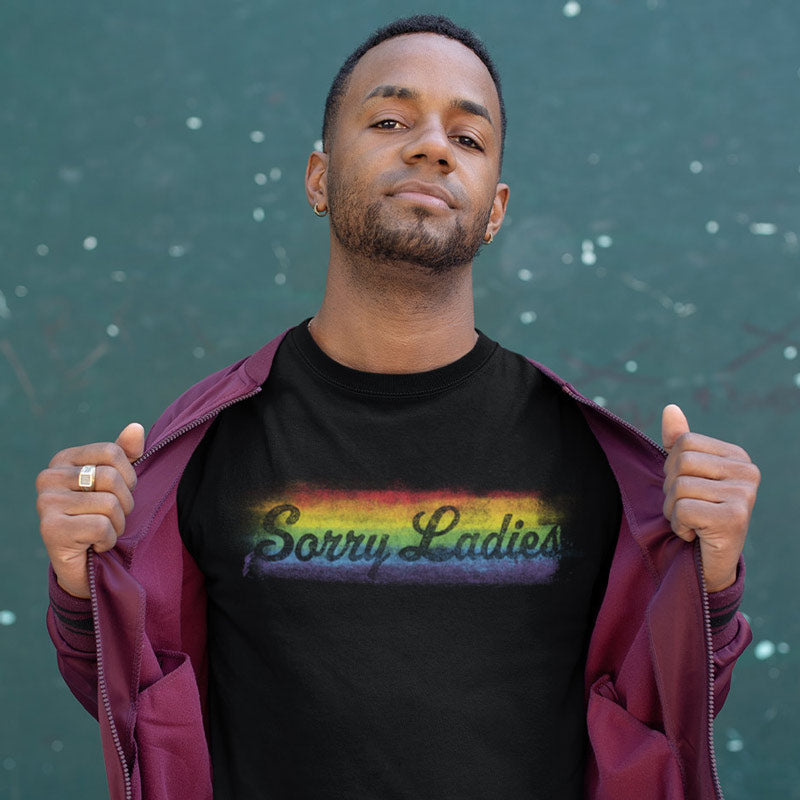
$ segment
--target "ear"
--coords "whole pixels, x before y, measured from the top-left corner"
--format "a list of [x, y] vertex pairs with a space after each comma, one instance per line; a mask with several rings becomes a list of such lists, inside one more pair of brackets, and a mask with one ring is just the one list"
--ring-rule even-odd
[[316, 203], [318, 210], [323, 211], [328, 208], [327, 199], [327, 180], [328, 154], [323, 152], [313, 151], [309, 157], [306, 170], [305, 181], [306, 193], [309, 204], [313, 207]]
[[502, 225], [505, 214], [510, 192], [508, 185], [502, 183], [498, 183], [496, 189], [491, 211], [486, 231], [494, 236], [498, 233]]

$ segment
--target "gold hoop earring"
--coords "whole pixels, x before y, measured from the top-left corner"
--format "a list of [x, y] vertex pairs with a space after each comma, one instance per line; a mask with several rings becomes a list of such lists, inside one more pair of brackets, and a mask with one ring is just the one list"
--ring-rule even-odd
[[483, 238], [483, 244], [487, 245], [492, 243], [492, 242], [494, 238], [493, 234], [491, 232], [487, 232]]
[[318, 205], [316, 202], [313, 207], [313, 212], [319, 217], [323, 217], [327, 216], [328, 212], [327, 208], [321, 211], [318, 209]]

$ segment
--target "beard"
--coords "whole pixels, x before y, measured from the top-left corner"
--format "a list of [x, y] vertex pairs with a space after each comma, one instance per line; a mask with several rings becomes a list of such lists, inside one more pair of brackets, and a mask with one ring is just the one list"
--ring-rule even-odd
[[491, 207], [484, 214], [476, 215], [467, 228], [459, 219], [446, 231], [436, 229], [444, 227], [442, 220], [436, 220], [437, 215], [420, 206], [404, 213], [414, 218], [404, 221], [390, 213], [379, 199], [366, 205], [360, 200], [366, 193], [353, 184], [344, 187], [334, 175], [328, 174], [328, 200], [331, 228], [339, 243], [353, 255], [384, 263], [400, 262], [417, 265], [435, 274], [442, 274], [471, 262], [479, 252], [489, 219]]

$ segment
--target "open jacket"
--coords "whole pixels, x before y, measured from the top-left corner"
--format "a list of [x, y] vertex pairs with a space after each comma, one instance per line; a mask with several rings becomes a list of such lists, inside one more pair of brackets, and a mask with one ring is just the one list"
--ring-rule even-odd
[[[185, 465], [213, 419], [223, 409], [261, 391], [282, 335], [248, 358], [202, 380], [171, 405], [149, 432], [143, 456], [135, 463], [138, 481], [125, 533], [111, 552], [89, 553], [90, 601], [73, 598], [58, 586], [51, 571], [48, 629], [57, 650], [59, 667], [74, 696], [99, 720], [111, 800], [204, 800], [212, 796], [205, 710], [207, 680], [205, 579], [181, 542], [177, 521], [176, 490]], [[585, 398], [544, 367], [536, 365], [577, 401], [606, 455], [619, 485], [624, 510], [608, 586], [591, 638], [586, 665], [586, 701], [590, 744], [586, 774], [586, 797], [613, 800], [632, 797], [701, 800], [722, 797], [714, 761], [712, 721], [728, 692], [732, 667], [752, 636], [737, 608], [742, 593], [743, 565], [735, 586], [710, 596], [704, 590], [699, 548], [674, 536], [662, 512], [664, 451], [633, 428]]]

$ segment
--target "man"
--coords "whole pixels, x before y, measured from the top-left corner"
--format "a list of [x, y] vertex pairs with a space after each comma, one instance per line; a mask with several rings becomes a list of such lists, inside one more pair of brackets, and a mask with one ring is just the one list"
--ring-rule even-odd
[[64, 676], [78, 699], [99, 718], [112, 798], [211, 797], [229, 798], [438, 798], [719, 797], [710, 725], [728, 690], [733, 664], [751, 637], [738, 609], [743, 579], [741, 553], [760, 475], [744, 450], [691, 432], [680, 408], [663, 410], [664, 451], [542, 368], [498, 346], [473, 328], [471, 259], [501, 228], [510, 189], [499, 182], [505, 122], [499, 79], [488, 55], [473, 35], [441, 17], [400, 20], [375, 34], [341, 67], [326, 104], [322, 152], [311, 154], [305, 179], [309, 203], [318, 215], [330, 214], [330, 261], [325, 295], [319, 313], [243, 361], [204, 380], [172, 405], [143, 441], [142, 427], [130, 424], [115, 442], [62, 450], [38, 479], [42, 532], [52, 562], [50, 628]]

